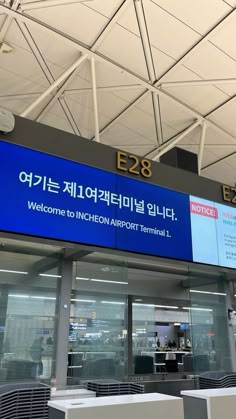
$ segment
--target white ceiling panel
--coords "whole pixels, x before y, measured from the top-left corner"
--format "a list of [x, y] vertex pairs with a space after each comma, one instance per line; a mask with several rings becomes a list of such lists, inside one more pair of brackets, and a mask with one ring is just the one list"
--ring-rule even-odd
[[[103, 133], [101, 133], [101, 138], [102, 142], [108, 145], [113, 145], [118, 146], [119, 144], [121, 149], [122, 148], [127, 145], [127, 144], [136, 146], [143, 145], [146, 143], [146, 138], [143, 137], [143, 136], [129, 128], [125, 126], [120, 123], [115, 123], [111, 128], [107, 130]], [[150, 148], [153, 148], [152, 144], [150, 144], [150, 140], [147, 144]]]
[[[106, 17], [85, 6], [81, 3], [76, 3], [63, 6], [43, 8], [44, 9], [30, 11], [30, 15], [40, 20], [49, 25], [54, 27], [76, 39], [79, 39], [83, 43], [92, 46], [99, 34], [104, 28], [109, 20]], [[84, 24], [85, 22], [89, 22], [89, 24]]]
[[[72, 99], [72, 97], [66, 98], [66, 103], [67, 103], [72, 114], [78, 126], [82, 133], [83, 133], [83, 128], [84, 128], [89, 131], [93, 131], [94, 127], [94, 122], [93, 109], [91, 109], [91, 100], [89, 96], [91, 95], [87, 94], [87, 96], [83, 102], [83, 104], [81, 104]], [[109, 123], [109, 119], [101, 113], [99, 113], [99, 125], [100, 129], [101, 129]]]
[[216, 180], [221, 183], [230, 184], [235, 184], [231, 182], [235, 177], [235, 169], [234, 169], [226, 163], [223, 161], [224, 162], [220, 162], [211, 166], [205, 171], [203, 172], [209, 173], [209, 175], [213, 177]]
[[175, 64], [175, 60], [154, 47], [152, 47], [151, 50], [152, 50], [152, 54], [155, 71], [156, 77], [157, 79], [161, 77], [170, 67]]
[[131, 4], [122, 15], [118, 21], [118, 24], [124, 28], [128, 29], [131, 32], [137, 36], [140, 37], [140, 32], [135, 9], [134, 4], [131, 3]]
[[0, 68], [0, 96], [4, 96], [4, 95], [8, 96], [12, 95], [42, 92], [45, 88], [38, 84], [34, 83], [31, 81], [8, 71]]
[[127, 105], [133, 102], [134, 101], [145, 92], [145, 90], [138, 88], [140, 89], [134, 89], [128, 90], [130, 89], [121, 90], [123, 89], [119, 90], [113, 92], [113, 95], [118, 97], [122, 99], [126, 102]]
[[[221, 133], [215, 129], [212, 129], [214, 128], [208, 126], [207, 128], [206, 135], [206, 144], [215, 145], [219, 146], [220, 144], [225, 145], [223, 144], [230, 145], [232, 145], [231, 144], [236, 146], [236, 139], [230, 138], [228, 136], [226, 137]], [[217, 148], [213, 151], [216, 153], [217, 153]]]
[[31, 34], [36, 44], [44, 58], [52, 63], [57, 64], [63, 67], [75, 61], [79, 56], [78, 50], [72, 46], [68, 46], [68, 43], [63, 43], [63, 41], [54, 34], [46, 30], [45, 28], [41, 27], [40, 28], [35, 25], [28, 25]]
[[151, 116], [153, 115], [153, 105], [151, 93], [149, 93], [144, 95], [144, 99], [139, 102], [137, 106], [137, 107], [145, 113]]
[[143, 112], [139, 109], [135, 108], [130, 111], [122, 118], [120, 119], [120, 123], [138, 134], [142, 135], [146, 140], [146, 141], [155, 145], [157, 142], [156, 134], [155, 123], [153, 116], [150, 116]]
[[17, 75], [25, 79], [46, 87], [48, 86], [48, 83], [40, 68], [38, 63], [34, 57], [32, 53], [23, 49], [19, 48], [15, 48], [12, 52], [8, 54], [0, 55], [0, 68], [6, 70], [10, 73]]
[[224, 107], [223, 107], [216, 111], [210, 118], [211, 120], [216, 122], [217, 124], [221, 126], [227, 131], [231, 133], [235, 136], [236, 136], [236, 117], [235, 119], [236, 111], [236, 100], [228, 102]]
[[123, 2], [123, 0], [94, 0], [83, 4], [85, 6], [92, 9], [105, 16], [109, 18], [111, 18], [115, 13]]
[[202, 76], [201, 78], [197, 73], [190, 70], [183, 65], [179, 65], [175, 67], [167, 74], [167, 75], [163, 77], [162, 81], [163, 83], [167, 82], [186, 81], [193, 81], [202, 80]]
[[211, 38], [211, 42], [225, 52], [230, 56], [236, 60], [236, 47], [235, 43], [236, 33], [236, 11], [234, 14], [234, 18], [230, 20], [230, 22], [226, 25], [224, 25], [222, 29], [218, 31], [215, 36]]
[[[233, 149], [232, 151], [232, 155], [228, 157], [225, 161], [225, 163], [235, 170], [236, 169], [236, 150], [234, 151]], [[228, 155], [230, 154], [230, 150], [228, 154]], [[235, 184], [235, 183], [236, 182], [232, 183]]]
[[193, 51], [190, 57], [185, 62], [185, 66], [194, 72], [195, 72], [201, 77], [205, 79], [211, 79], [236, 78], [236, 61], [229, 57], [222, 51], [210, 43], [206, 42], [195, 52]]
[[[129, 104], [128, 102], [113, 94], [108, 92], [98, 92], [98, 106], [101, 102], [103, 106], [98, 108], [101, 109], [100, 115], [101, 113], [105, 118], [107, 123], [111, 119], [113, 119], [125, 109]], [[67, 98], [69, 98], [80, 105], [89, 109], [93, 112], [93, 105], [92, 92], [86, 92], [80, 92], [74, 95], [69, 95], [65, 94]]]
[[31, 51], [29, 46], [24, 36], [15, 20], [13, 20], [6, 35], [6, 41], [13, 45], [18, 46], [29, 51]]
[[178, 133], [177, 130], [176, 130], [169, 126], [163, 123], [162, 126], [163, 142], [167, 141], [172, 138]]
[[173, 58], [178, 59], [189, 49], [198, 41], [201, 39], [201, 36], [194, 31], [166, 12], [150, 1], [145, 2], [145, 11], [147, 23], [149, 30], [150, 41], [152, 45], [164, 52]]
[[6, 15], [5, 14], [1, 14], [0, 17], [0, 28], [4, 22], [6, 18]]
[[164, 88], [167, 92], [179, 99], [202, 114], [206, 115], [213, 110], [219, 106], [224, 102], [229, 99], [229, 96], [224, 93], [220, 90], [213, 86], [209, 85], [210, 86], [194, 86], [172, 87], [168, 87]]
[[202, 166], [203, 168], [217, 161], [220, 157], [216, 156], [213, 152], [208, 149], [205, 149], [203, 155]]
[[43, 118], [41, 122], [46, 125], [71, 133], [73, 133], [73, 131], [63, 112], [64, 111], [61, 111], [61, 115], [56, 115], [50, 112]]
[[233, 6], [231, 7], [235, 7], [236, 5], [236, 0], [224, 0], [227, 4]]
[[132, 77], [132, 76], [128, 75], [121, 69], [117, 69], [117, 72], [116, 70], [111, 68], [109, 65], [105, 65], [97, 61], [96, 66], [96, 74], [97, 86], [108, 86], [127, 85], [137, 83]]
[[98, 92], [98, 103], [102, 104], [102, 113], [106, 116], [111, 119], [115, 117], [123, 111], [129, 104], [130, 103], [113, 94], [108, 92]]
[[178, 131], [181, 131], [190, 125], [194, 122], [193, 118], [188, 113], [183, 111], [181, 107], [177, 105], [174, 101], [169, 99], [170, 98], [161, 97], [160, 102], [161, 116], [163, 123], [164, 123], [169, 126], [174, 128]]
[[[185, 81], [192, 81], [203, 80], [204, 78], [197, 74], [196, 71], [192, 71], [183, 65], [179, 65], [171, 71], [167, 73], [167, 75], [163, 77], [162, 82], [166, 82]], [[236, 82], [235, 82], [228, 84], [222, 82], [222, 84], [218, 84], [214, 86], [218, 89], [218, 90], [223, 92], [230, 96], [236, 94]], [[201, 88], [201, 84], [197, 87]]]
[[183, 0], [179, 1], [175, 0], [151, 0], [155, 3], [176, 17], [199, 33], [203, 35], [208, 32], [210, 28], [214, 26], [221, 20], [223, 16], [230, 12], [231, 7], [221, 0], [199, 0], [195, 1]]
[[148, 78], [147, 70], [146, 66], [145, 59], [143, 52], [141, 40], [136, 36], [120, 26], [116, 25], [111, 31], [108, 36], [101, 44], [98, 50], [101, 54], [109, 57], [115, 61], [129, 69], [129, 70], [134, 71], [141, 76], [145, 78]]

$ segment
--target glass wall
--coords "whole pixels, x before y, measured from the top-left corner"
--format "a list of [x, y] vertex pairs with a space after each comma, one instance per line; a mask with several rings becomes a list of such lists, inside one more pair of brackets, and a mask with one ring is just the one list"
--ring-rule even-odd
[[91, 262], [84, 262], [80, 261], [75, 263], [75, 269], [76, 273], [73, 282], [71, 297], [69, 341], [68, 346], [68, 368], [67, 372], [68, 378], [67, 382], [71, 385], [79, 384], [84, 380], [92, 378], [124, 378], [127, 374], [127, 290], [128, 286], [127, 271], [124, 261], [121, 258], [118, 265], [113, 260], [98, 258], [94, 255]]
[[189, 323], [189, 313], [185, 309], [186, 301], [169, 299], [139, 298], [133, 297], [132, 310], [132, 321], [133, 329], [132, 333], [134, 374], [146, 374], [163, 375], [174, 374], [177, 376], [172, 378], [180, 378], [184, 371], [183, 364], [183, 358], [191, 349]]
[[51, 246], [37, 246], [33, 244], [5, 240], [0, 247], [0, 372], [0, 382], [6, 382], [39, 379], [44, 382], [50, 383], [54, 368], [56, 340], [56, 321], [57, 291], [60, 278], [60, 250]]
[[[89, 379], [106, 378], [124, 380], [149, 377], [153, 380], [181, 380], [190, 375], [197, 375], [204, 371], [235, 370], [236, 359], [235, 352], [236, 323], [235, 318], [235, 306], [231, 307], [229, 288], [224, 276], [220, 276], [215, 268], [212, 276], [205, 268], [197, 274], [189, 274], [189, 267], [178, 263], [172, 266], [165, 261], [157, 260], [144, 260], [132, 257], [85, 251], [81, 252], [81, 248], [71, 245], [67, 252], [60, 247], [8, 239], [1, 239], [0, 244], [0, 382], [13, 382], [25, 380], [39, 380], [48, 384], [58, 371], [55, 364], [64, 366], [61, 386], [82, 384]], [[58, 336], [64, 344], [64, 349], [58, 347]], [[65, 262], [65, 256], [69, 251], [70, 255]], [[68, 310], [65, 318], [64, 309]]]
[[190, 291], [190, 305], [189, 309], [191, 320], [192, 348], [192, 356], [189, 360], [189, 364], [193, 370], [197, 375], [203, 372], [210, 371], [232, 371], [232, 354], [230, 350], [230, 335], [231, 331], [228, 316], [228, 305], [229, 295], [227, 295], [227, 290], [225, 286], [225, 278], [220, 276], [208, 276], [203, 274], [202, 277], [191, 275], [189, 279]]

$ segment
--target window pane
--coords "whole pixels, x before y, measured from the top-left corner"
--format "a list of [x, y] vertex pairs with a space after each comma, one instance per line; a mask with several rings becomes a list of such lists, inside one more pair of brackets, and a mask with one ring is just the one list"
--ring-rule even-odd
[[56, 337], [56, 325], [57, 289], [60, 278], [59, 268], [60, 264], [60, 259], [55, 248], [52, 256], [52, 247], [38, 245], [39, 255], [33, 243], [31, 248], [27, 243], [27, 254], [21, 251], [26, 248], [19, 242], [7, 241], [7, 245], [1, 248], [0, 255], [0, 350], [1, 366], [0, 381], [4, 382], [28, 380], [38, 380], [49, 383], [54, 372], [54, 368]]
[[190, 306], [189, 310], [191, 318], [191, 327], [193, 348], [192, 364], [195, 374], [200, 374], [207, 371], [232, 371], [229, 342], [229, 325], [227, 311], [226, 294], [224, 282], [224, 277], [207, 278], [207, 276], [200, 278], [190, 277]]
[[84, 380], [94, 378], [124, 378], [127, 374], [127, 322], [126, 318], [127, 306], [127, 270], [123, 262], [118, 265], [110, 261], [106, 263], [99, 258], [90, 262], [76, 262], [76, 276], [72, 293], [71, 301], [68, 361], [68, 384], [73, 385], [77, 384]]

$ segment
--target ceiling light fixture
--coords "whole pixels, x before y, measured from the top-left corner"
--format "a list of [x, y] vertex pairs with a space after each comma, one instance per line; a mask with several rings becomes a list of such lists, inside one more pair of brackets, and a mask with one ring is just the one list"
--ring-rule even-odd
[[175, 306], [171, 306], [161, 305], [156, 305], [154, 306], [158, 308], [173, 309], [177, 309], [180, 307]]
[[29, 295], [17, 294], [9, 294], [9, 297], [20, 298], [29, 298], [30, 296]]
[[25, 271], [20, 271], [10, 270], [0, 269], [0, 272], [8, 273], [19, 274], [26, 275], [29, 273]]
[[214, 310], [210, 309], [203, 308], [191, 307], [184, 307], [181, 309], [186, 310], [191, 310], [200, 311], [211, 312]]
[[40, 273], [39, 276], [44, 277], [60, 278], [62, 278], [62, 276], [61, 275], [51, 274], [46, 274]]
[[77, 280], [89, 281], [89, 278], [83, 277], [76, 277], [76, 281]]
[[124, 302], [120, 302], [106, 301], [101, 301], [102, 304], [107, 304], [120, 305], [124, 305], [125, 303]]
[[190, 290], [190, 293], [194, 293], [207, 294], [213, 295], [226, 296], [226, 293], [212, 292], [208, 291], [194, 290]]
[[41, 296], [30, 296], [30, 298], [34, 299], [49, 300], [56, 300], [56, 297]]
[[81, 299], [71, 299], [71, 301], [76, 302], [91, 303], [96, 303], [96, 300], [91, 300], [87, 299], [89, 300]]
[[118, 281], [105, 280], [99, 279], [91, 279], [91, 281], [96, 282], [110, 283], [113, 284], [126, 284], [124, 285], [128, 284], [128, 282]]
[[[154, 304], [142, 303], [133, 303], [134, 306], [138, 306], [149, 307], [158, 308], [173, 309], [179, 309], [179, 307], [175, 306], [159, 305]], [[136, 299], [135, 301], [137, 301]]]

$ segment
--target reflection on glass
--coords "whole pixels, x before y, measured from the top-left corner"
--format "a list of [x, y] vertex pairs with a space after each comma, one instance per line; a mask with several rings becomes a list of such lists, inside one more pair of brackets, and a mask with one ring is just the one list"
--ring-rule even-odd
[[127, 270], [121, 261], [120, 265], [103, 263], [96, 260], [92, 262], [80, 262], [76, 263], [76, 274], [71, 297], [68, 354], [68, 385], [75, 385], [84, 380], [94, 378], [122, 378], [127, 375], [127, 318], [126, 314], [127, 310]]
[[208, 371], [231, 371], [231, 365], [229, 341], [229, 326], [227, 314], [226, 293], [224, 287], [224, 278], [219, 277], [211, 278], [198, 278], [190, 277], [190, 305], [189, 309], [191, 320], [191, 325], [193, 348], [193, 354], [191, 359], [189, 359], [189, 365], [196, 375]]
[[[21, 244], [15, 244], [15, 251], [11, 245], [11, 252], [7, 245], [0, 251], [0, 381], [5, 382], [31, 380], [39, 380], [50, 384], [54, 366], [56, 338], [55, 327], [55, 319], [57, 296], [57, 287], [60, 276], [58, 272], [59, 259], [51, 257], [51, 249], [39, 245], [40, 255], [37, 255], [37, 249], [28, 249], [28, 254], [21, 253]], [[50, 271], [46, 268], [50, 266]]]
[[165, 305], [160, 299], [153, 302], [148, 302], [148, 299], [141, 299], [134, 298], [132, 306], [132, 315], [133, 321], [132, 334], [133, 350], [134, 374], [154, 374], [183, 373], [183, 357], [191, 351], [191, 345], [189, 327], [189, 319], [188, 312], [185, 311], [182, 306], [178, 305], [170, 300]]

